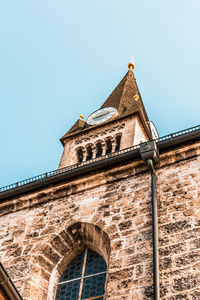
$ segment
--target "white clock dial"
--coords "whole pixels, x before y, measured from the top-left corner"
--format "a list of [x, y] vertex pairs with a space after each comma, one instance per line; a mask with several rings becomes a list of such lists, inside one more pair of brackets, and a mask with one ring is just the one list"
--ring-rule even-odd
[[86, 120], [87, 124], [92, 125], [97, 125], [102, 123], [108, 120], [114, 116], [115, 115], [117, 115], [117, 110], [113, 107], [107, 107], [100, 109], [90, 115]]

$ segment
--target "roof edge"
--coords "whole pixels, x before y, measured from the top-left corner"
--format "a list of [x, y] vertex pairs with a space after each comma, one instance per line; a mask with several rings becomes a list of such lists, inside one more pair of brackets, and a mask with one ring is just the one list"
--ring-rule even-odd
[[[41, 179], [13, 188], [0, 192], [0, 200], [7, 199], [17, 195], [32, 191], [33, 190], [39, 189], [50, 184], [57, 183], [64, 180], [73, 178], [79, 176], [88, 172], [116, 164], [129, 159], [135, 159], [140, 157], [139, 150], [139, 145], [135, 145], [137, 146], [130, 147], [130, 150], [126, 149], [121, 150], [117, 153], [116, 151], [115, 155], [107, 157], [101, 160], [92, 161], [84, 165], [77, 165], [75, 168], [73, 165], [71, 169], [64, 168], [64, 170], [60, 169], [57, 173], [57, 171], [49, 172], [54, 175], [49, 175], [49, 177], [41, 177]], [[184, 133], [180, 132], [159, 138], [158, 140], [154, 140], [158, 143], [159, 152], [165, 151], [178, 145], [191, 141], [200, 139], [200, 125], [183, 131]]]

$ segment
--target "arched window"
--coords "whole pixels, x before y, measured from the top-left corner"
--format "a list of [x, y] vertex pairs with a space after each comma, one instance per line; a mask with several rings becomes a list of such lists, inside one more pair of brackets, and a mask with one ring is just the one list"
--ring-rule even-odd
[[112, 152], [112, 146], [111, 141], [112, 140], [108, 139], [106, 141], [106, 154], [108, 154]]
[[79, 148], [77, 151], [78, 164], [79, 162], [80, 164], [83, 160], [83, 153], [82, 148]]
[[102, 154], [102, 147], [100, 142], [99, 141], [96, 145], [97, 150], [96, 157], [100, 157]]
[[103, 300], [105, 291], [105, 287], [106, 271], [107, 267], [105, 262], [103, 258], [98, 254], [90, 249], [87, 249], [79, 255], [73, 260], [71, 262], [64, 271], [59, 281], [56, 296], [56, 300], [84, 300], [88, 299], [93, 300]]
[[90, 144], [87, 148], [87, 155], [86, 160], [91, 160], [93, 155], [92, 150], [92, 148]]
[[119, 151], [120, 150], [121, 136], [122, 135], [117, 135], [116, 138], [116, 144], [115, 151]]

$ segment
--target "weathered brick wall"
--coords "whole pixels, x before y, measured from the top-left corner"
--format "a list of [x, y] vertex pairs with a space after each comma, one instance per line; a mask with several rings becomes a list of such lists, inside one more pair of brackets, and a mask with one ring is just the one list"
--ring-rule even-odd
[[[65, 183], [59, 184], [6, 201], [0, 204], [1, 251], [0, 251], [2, 262], [24, 299], [54, 299], [57, 284], [60, 275], [66, 266], [83, 248], [85, 244], [103, 256], [108, 265], [108, 274], [106, 286], [106, 299], [120, 300], [125, 299], [152, 299], [152, 285], [153, 281], [152, 260], [152, 237], [151, 214], [150, 179], [149, 171], [141, 160], [127, 162], [114, 168], [101, 171]], [[161, 163], [157, 167], [159, 202], [159, 217], [161, 298], [166, 300], [171, 299], [199, 299], [199, 263], [198, 258], [200, 253], [199, 236], [200, 224], [199, 215], [200, 186], [199, 144], [195, 143], [161, 154]]]

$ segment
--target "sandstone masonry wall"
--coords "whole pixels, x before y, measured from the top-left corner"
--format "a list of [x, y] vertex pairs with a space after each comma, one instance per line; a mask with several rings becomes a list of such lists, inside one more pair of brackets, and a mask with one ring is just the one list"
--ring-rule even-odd
[[161, 155], [161, 167], [157, 172], [159, 180], [159, 194], [160, 198], [159, 205], [159, 228], [160, 248], [161, 282], [164, 299], [200, 299], [200, 209], [200, 143], [192, 144]]
[[[99, 171], [62, 183], [50, 186], [34, 192], [4, 201], [0, 205], [0, 240], [1, 244], [0, 249], [1, 261], [21, 294], [25, 300], [29, 299], [33, 300], [54, 299], [59, 276], [70, 261], [86, 246], [91, 248], [103, 256], [108, 265], [108, 271], [106, 285], [106, 299], [112, 300], [153, 299], [152, 236], [150, 174], [143, 162], [139, 159]], [[156, 166], [159, 201], [159, 231], [161, 299], [165, 300], [186, 299], [199, 299], [200, 295], [199, 261], [200, 251], [200, 241], [199, 237], [200, 225], [199, 212], [200, 196], [200, 157], [199, 142], [185, 145], [162, 154], [160, 164]]]

